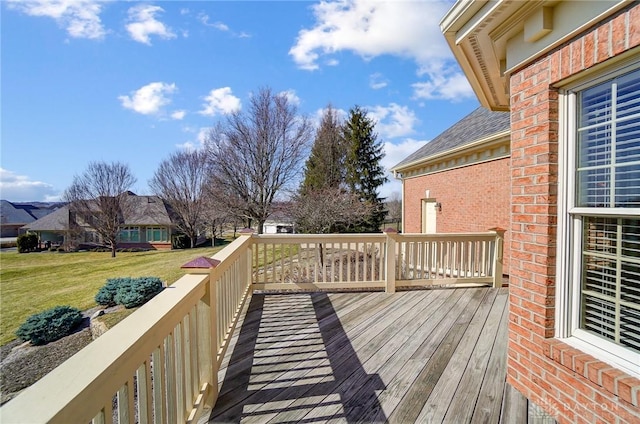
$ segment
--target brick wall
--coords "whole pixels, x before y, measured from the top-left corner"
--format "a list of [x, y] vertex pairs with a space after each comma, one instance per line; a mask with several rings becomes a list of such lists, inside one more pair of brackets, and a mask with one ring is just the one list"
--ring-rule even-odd
[[640, 423], [640, 381], [559, 341], [554, 339], [556, 245], [558, 152], [558, 92], [553, 85], [640, 44], [640, 5], [636, 3], [578, 37], [528, 65], [511, 76], [511, 109], [512, 143], [511, 147], [512, 175], [510, 302], [508, 382], [562, 422], [573, 423]]
[[[510, 178], [509, 159], [505, 158], [404, 180], [404, 208], [403, 231], [407, 233], [421, 233], [422, 213], [421, 201], [425, 198], [425, 190], [431, 191], [429, 196], [442, 204], [442, 210], [438, 212], [436, 220], [437, 232], [484, 232], [491, 228], [500, 227], [508, 230], [510, 217]], [[510, 240], [510, 231], [505, 233], [503, 273], [509, 274]]]

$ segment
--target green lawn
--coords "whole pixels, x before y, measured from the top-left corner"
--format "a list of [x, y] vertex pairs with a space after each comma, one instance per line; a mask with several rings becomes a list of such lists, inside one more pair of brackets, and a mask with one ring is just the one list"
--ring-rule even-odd
[[158, 277], [171, 284], [185, 273], [180, 266], [199, 256], [211, 256], [223, 247], [164, 251], [153, 251], [132, 253], [118, 252], [116, 258], [110, 258], [110, 252], [86, 252], [68, 253], [48, 252], [34, 253], [0, 252], [0, 346], [16, 338], [14, 333], [26, 318], [30, 315], [58, 305], [68, 305], [84, 310], [95, 306], [94, 295], [108, 278], [152, 276]]

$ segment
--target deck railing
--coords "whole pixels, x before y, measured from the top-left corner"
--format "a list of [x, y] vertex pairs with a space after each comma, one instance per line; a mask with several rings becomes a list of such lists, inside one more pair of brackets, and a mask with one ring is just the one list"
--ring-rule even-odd
[[218, 391], [218, 371], [244, 304], [254, 290], [382, 289], [392, 293], [397, 287], [431, 284], [462, 284], [473, 283], [501, 285], [502, 269], [502, 234], [498, 232], [466, 234], [402, 235], [389, 229], [385, 234], [335, 235], [254, 235], [246, 233], [211, 258], [199, 258], [184, 266], [188, 273], [119, 324], [108, 331], [0, 409], [0, 421], [4, 423], [24, 422], [161, 423], [195, 422], [206, 404], [215, 404]]

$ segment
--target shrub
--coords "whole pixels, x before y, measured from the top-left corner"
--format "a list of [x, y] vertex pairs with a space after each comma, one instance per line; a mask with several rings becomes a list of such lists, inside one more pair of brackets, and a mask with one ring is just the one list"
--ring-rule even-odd
[[120, 286], [130, 286], [132, 278], [128, 277], [124, 278], [116, 278], [108, 279], [105, 285], [101, 287], [95, 296], [95, 301], [99, 304], [105, 306], [116, 306], [115, 296]]
[[189, 237], [183, 234], [180, 234], [173, 237], [173, 248], [178, 249], [186, 249], [191, 247], [189, 246], [191, 246]]
[[139, 278], [131, 279], [131, 284], [119, 286], [114, 299], [117, 304], [121, 304], [127, 308], [131, 308], [139, 306], [145, 303], [161, 291], [163, 290], [162, 281], [156, 277], [141, 277]]
[[106, 284], [100, 288], [94, 299], [98, 304], [106, 306], [113, 306], [117, 304], [121, 304], [127, 308], [131, 308], [139, 306], [145, 303], [163, 290], [162, 281], [157, 277], [143, 277], [137, 278], [126, 277], [120, 278], [108, 279]]
[[38, 243], [38, 238], [36, 234], [30, 234], [23, 234], [18, 236], [16, 241], [19, 253], [23, 253], [33, 251], [37, 249]]
[[22, 324], [16, 332], [16, 334], [21, 340], [29, 341], [35, 345], [42, 345], [57, 340], [70, 334], [82, 321], [82, 314], [78, 309], [67, 306], [57, 306], [43, 312], [32, 315]]

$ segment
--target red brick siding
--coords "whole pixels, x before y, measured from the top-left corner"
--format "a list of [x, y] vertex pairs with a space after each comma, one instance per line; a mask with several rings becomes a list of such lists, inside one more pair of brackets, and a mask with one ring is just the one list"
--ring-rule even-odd
[[528, 65], [511, 76], [511, 101], [512, 143], [511, 148], [512, 174], [510, 301], [508, 381], [562, 423], [588, 422], [593, 423], [640, 423], [640, 381], [553, 338], [555, 309], [555, 269], [557, 230], [558, 110], [558, 91], [554, 88], [555, 84], [592, 66], [602, 63], [623, 52], [640, 44], [640, 5], [635, 4], [580, 36]]
[[[403, 230], [407, 233], [420, 233], [422, 221], [422, 201], [425, 197], [425, 190], [431, 191], [429, 196], [442, 204], [442, 210], [438, 212], [436, 220], [437, 232], [484, 232], [491, 228], [500, 227], [508, 230], [510, 226], [510, 180], [509, 159], [506, 158], [407, 179], [403, 183], [404, 208]], [[505, 233], [503, 273], [509, 274], [510, 242], [510, 231]]]

